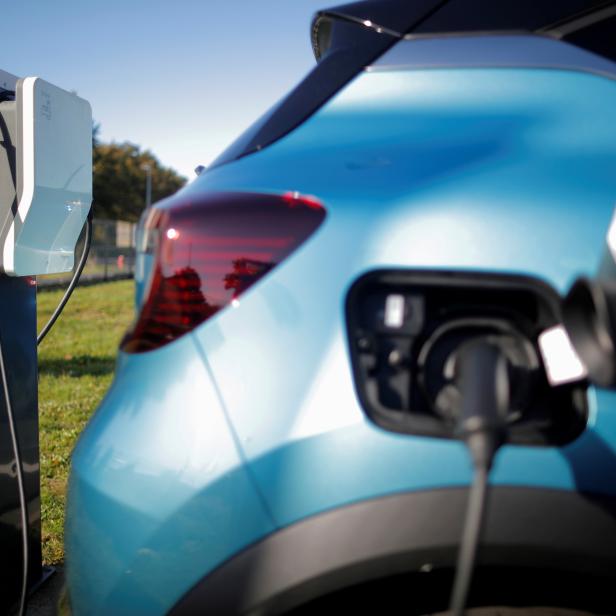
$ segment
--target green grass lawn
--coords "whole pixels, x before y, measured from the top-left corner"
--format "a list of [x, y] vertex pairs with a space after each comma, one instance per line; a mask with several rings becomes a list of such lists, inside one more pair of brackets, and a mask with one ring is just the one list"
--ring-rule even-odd
[[[76, 289], [65, 310], [39, 348], [39, 393], [42, 531], [43, 560], [45, 564], [56, 564], [63, 561], [63, 533], [65, 494], [71, 453], [78, 436], [111, 383], [119, 340], [133, 318], [133, 281], [121, 281], [100, 284]], [[64, 291], [38, 291], [38, 322], [40, 331], [57, 305]]]

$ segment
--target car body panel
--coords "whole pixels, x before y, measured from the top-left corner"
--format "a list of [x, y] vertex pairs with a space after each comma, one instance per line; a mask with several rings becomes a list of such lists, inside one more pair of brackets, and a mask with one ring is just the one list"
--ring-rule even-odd
[[[613, 117], [616, 106], [616, 81], [584, 73], [530, 69], [470, 69], [432, 71], [365, 73], [296, 132], [260, 154], [212, 172], [194, 190], [225, 190], [229, 187], [276, 192], [292, 189], [316, 195], [328, 208], [328, 219], [315, 236], [273, 275], [243, 297], [239, 309], [226, 311], [194, 332], [212, 368], [235, 429], [278, 523], [284, 525], [331, 507], [389, 492], [468, 483], [471, 470], [462, 444], [386, 433], [367, 422], [355, 395], [344, 335], [344, 302], [350, 281], [373, 269], [395, 267], [492, 271], [536, 276], [562, 292], [580, 274], [594, 275], [600, 267], [616, 194], [616, 153]], [[592, 445], [598, 438], [613, 455], [616, 432], [616, 417], [608, 411], [597, 418], [592, 404], [591, 429], [578, 441], [563, 449], [510, 447], [501, 452], [493, 480], [498, 483], [611, 492], [615, 487], [605, 480], [605, 458]], [[583, 451], [602, 464], [581, 479], [571, 458]], [[316, 272], [328, 272], [315, 284], [301, 285]], [[599, 399], [609, 406], [612, 394], [601, 392]]]
[[[349, 286], [365, 272], [387, 268], [441, 269], [522, 274], [539, 278], [562, 293], [578, 275], [596, 275], [605, 259], [605, 238], [616, 200], [616, 80], [582, 71], [503, 67], [450, 69], [364, 71], [304, 124], [264, 150], [206, 172], [180, 193], [186, 197], [217, 191], [283, 193], [291, 190], [318, 198], [328, 211], [324, 224], [292, 256], [233, 303], [186, 336], [155, 351], [121, 357], [115, 383], [80, 440], [73, 459], [67, 530], [68, 580], [75, 613], [164, 613], [199, 579], [255, 541], [309, 516], [388, 494], [464, 486], [471, 478], [471, 466], [462, 443], [383, 432], [366, 418], [355, 391], [346, 341], [344, 307]], [[505, 447], [498, 458], [492, 481], [497, 484], [613, 495], [616, 470], [616, 393], [589, 390], [589, 430], [567, 447]]]
[[[232, 551], [236, 551], [273, 529], [272, 522], [236, 448], [215, 388], [190, 336], [156, 353], [122, 357], [114, 384], [80, 439], [73, 456], [66, 534], [68, 560], [67, 575], [74, 613], [153, 614], [165, 612], [181, 594], [187, 583], [198, 580], [202, 571], [214, 567]], [[164, 562], [164, 581], [160, 569]]]

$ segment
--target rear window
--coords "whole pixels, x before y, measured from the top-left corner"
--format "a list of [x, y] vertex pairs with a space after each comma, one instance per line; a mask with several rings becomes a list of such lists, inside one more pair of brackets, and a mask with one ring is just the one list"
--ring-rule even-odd
[[[298, 126], [315, 112], [362, 70], [376, 60], [405, 34], [424, 34], [481, 31], [542, 30], [548, 32], [551, 25], [606, 5], [604, 0], [366, 0], [322, 11], [316, 16], [312, 32], [312, 42], [319, 64], [285, 97], [261, 117], [222, 153], [210, 167], [215, 167], [260, 150], [284, 136]], [[613, 18], [566, 35], [565, 40], [615, 60], [614, 42], [616, 38]]]
[[319, 32], [312, 31], [313, 48], [320, 36], [330, 40], [320, 58], [320, 62], [297, 87], [258, 120], [214, 161], [212, 168], [263, 148], [284, 136], [308, 118], [362, 70], [378, 58], [404, 34], [415, 26], [442, 2], [438, 0], [367, 0], [325, 10], [316, 15], [315, 23], [324, 16], [325, 22]]
[[364, 68], [377, 58], [398, 39], [357, 24], [344, 23], [339, 30], [343, 31], [348, 45], [330, 49], [305, 79], [284, 98], [269, 110], [223, 152], [213, 163], [212, 168], [263, 148], [277, 140], [292, 130], [310, 116]]

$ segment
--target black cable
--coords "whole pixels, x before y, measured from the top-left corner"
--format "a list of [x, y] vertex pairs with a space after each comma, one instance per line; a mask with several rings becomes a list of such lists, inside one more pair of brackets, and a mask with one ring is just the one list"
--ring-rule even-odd
[[10, 432], [15, 460], [16, 470], [16, 475], [19, 495], [22, 538], [23, 560], [22, 583], [18, 615], [21, 616], [25, 613], [26, 605], [27, 587], [29, 564], [28, 523], [27, 503], [25, 493], [23, 474], [22, 469], [22, 460], [20, 452], [15, 421], [11, 402], [1, 337], [0, 338], [0, 369]]
[[89, 254], [92, 238], [92, 209], [89, 210], [86, 222], [86, 233], [83, 251], [78, 266], [64, 295], [47, 323], [40, 332], [37, 338], [37, 347], [49, 332], [62, 312], [78, 283], [80, 278]]
[[488, 486], [488, 472], [484, 469], [476, 469], [472, 486], [469, 496], [461, 545], [459, 550], [454, 585], [451, 598], [450, 609], [454, 616], [461, 616], [463, 613], [470, 585], [479, 543], [482, 533], [486, 506]]
[[471, 341], [461, 349], [456, 360], [457, 381], [461, 395], [461, 402], [458, 426], [458, 434], [465, 440], [472, 458], [475, 474], [469, 496], [462, 539], [456, 569], [456, 575], [450, 605], [453, 616], [462, 616], [471, 582], [478, 548], [482, 533], [488, 492], [488, 476], [496, 453], [506, 438], [506, 416], [509, 404], [509, 379], [507, 361], [499, 348], [487, 341]]
[[15, 98], [15, 91], [9, 90], [3, 90], [1, 91], [0, 92], [0, 102], [13, 101]]

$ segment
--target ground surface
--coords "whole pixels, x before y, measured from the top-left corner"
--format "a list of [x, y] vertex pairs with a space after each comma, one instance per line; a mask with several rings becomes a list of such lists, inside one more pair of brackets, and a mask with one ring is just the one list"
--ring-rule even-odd
[[[64, 561], [63, 534], [65, 494], [71, 453], [78, 436], [111, 383], [119, 341], [133, 318], [133, 281], [119, 281], [78, 288], [54, 327], [39, 347], [39, 396], [41, 475], [42, 541], [44, 564], [57, 565]], [[38, 298], [39, 331], [52, 313], [64, 291], [39, 291]]]
[[62, 610], [58, 610], [60, 599], [62, 593], [64, 580], [62, 567], [58, 566], [52, 576], [47, 579], [28, 599], [26, 616], [64, 616]]

